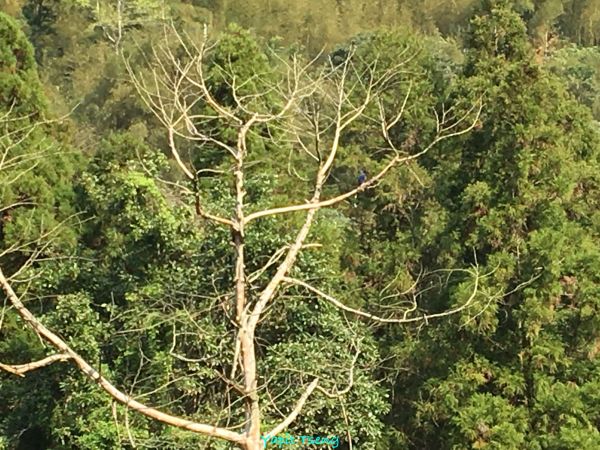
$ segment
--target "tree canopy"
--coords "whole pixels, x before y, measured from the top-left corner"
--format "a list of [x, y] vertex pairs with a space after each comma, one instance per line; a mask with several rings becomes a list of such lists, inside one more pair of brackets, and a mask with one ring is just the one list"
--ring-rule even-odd
[[0, 449], [232, 448], [449, 449], [595, 449], [600, 447], [599, 361], [600, 351], [600, 154], [596, 1], [382, 1], [200, 1], [196, 2], [3, 0], [0, 16], [0, 333]]

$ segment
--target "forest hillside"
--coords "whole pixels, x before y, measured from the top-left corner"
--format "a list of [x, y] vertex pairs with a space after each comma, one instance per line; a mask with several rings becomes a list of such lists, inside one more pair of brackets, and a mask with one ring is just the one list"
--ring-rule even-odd
[[449, 450], [454, 449], [596, 450], [600, 448], [600, 22], [600, 0], [339, 0], [328, 2], [312, 0], [0, 0], [0, 450], [233, 449]]

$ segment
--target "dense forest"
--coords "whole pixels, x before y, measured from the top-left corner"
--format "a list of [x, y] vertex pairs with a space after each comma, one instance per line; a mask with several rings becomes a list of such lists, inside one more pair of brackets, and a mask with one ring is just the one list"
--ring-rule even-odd
[[335, 0], [173, 0], [0, 0], [0, 449], [328, 449], [357, 450], [516, 449], [600, 450], [600, 51], [600, 0]]

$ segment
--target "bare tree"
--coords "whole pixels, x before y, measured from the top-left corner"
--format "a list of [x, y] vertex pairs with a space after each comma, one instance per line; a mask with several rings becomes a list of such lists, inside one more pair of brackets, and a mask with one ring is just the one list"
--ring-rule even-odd
[[127, 29], [144, 23], [161, 21], [164, 17], [165, 13], [164, 8], [165, 4], [160, 0], [72, 0], [77, 4], [83, 7], [93, 15], [94, 25], [100, 27], [103, 31], [106, 38], [114, 48], [116, 53], [120, 52]]
[[[274, 428], [261, 435], [261, 417], [260, 390], [258, 386], [256, 338], [257, 327], [266, 310], [288, 286], [299, 286], [331, 303], [342, 311], [380, 322], [401, 324], [423, 322], [456, 313], [474, 306], [482, 275], [476, 267], [467, 271], [473, 278], [473, 292], [460, 307], [436, 314], [420, 311], [415, 297], [413, 303], [394, 317], [382, 317], [346, 306], [341, 301], [304, 281], [291, 277], [290, 273], [303, 249], [315, 245], [306, 241], [318, 210], [337, 205], [363, 191], [374, 188], [397, 167], [417, 159], [442, 141], [469, 132], [479, 120], [481, 102], [477, 102], [456, 118], [452, 109], [434, 113], [438, 122], [432, 140], [415, 150], [411, 145], [394, 141], [392, 130], [401, 123], [408, 104], [412, 100], [410, 86], [394, 112], [387, 111], [382, 96], [388, 87], [399, 81], [404, 61], [380, 71], [375, 64], [358, 64], [356, 52], [352, 49], [341, 64], [330, 63], [318, 67], [315, 61], [304, 63], [297, 56], [286, 60], [273, 55], [284, 69], [279, 79], [270, 84], [257, 73], [248, 79], [225, 78], [232, 101], [224, 102], [211, 91], [207, 77], [207, 61], [212, 49], [205, 29], [204, 40], [197, 46], [173, 29], [177, 49], [168, 43], [154, 48], [148, 71], [144, 76], [128, 63], [127, 68], [139, 95], [164, 126], [171, 154], [188, 185], [197, 185], [199, 173], [181, 150], [182, 142], [221, 149], [232, 160], [234, 207], [229, 216], [207, 210], [198, 190], [190, 190], [183, 182], [179, 186], [196, 196], [196, 212], [200, 217], [231, 230], [235, 256], [232, 296], [235, 313], [234, 321], [237, 335], [229, 379], [240, 377], [239, 389], [242, 399], [245, 419], [241, 430], [197, 422], [172, 415], [142, 403], [118, 388], [29, 311], [12, 288], [6, 276], [0, 271], [0, 283], [12, 306], [37, 334], [59, 352], [38, 361], [20, 365], [0, 364], [0, 368], [20, 376], [30, 371], [58, 361], [71, 361], [110, 396], [128, 407], [163, 423], [231, 442], [247, 450], [263, 449], [262, 436], [272, 437], [284, 431], [296, 419], [315, 392], [331, 397], [342, 396], [352, 388], [354, 366], [350, 367], [347, 388], [331, 392], [324, 388], [316, 375], [305, 387], [293, 408]], [[308, 200], [255, 211], [245, 200], [248, 171], [249, 136], [264, 128], [279, 129], [281, 136], [313, 165], [312, 191]], [[344, 135], [358, 121], [377, 128], [388, 156], [378, 171], [360, 185], [333, 197], [324, 198], [324, 187], [338, 158]], [[275, 266], [274, 274], [259, 290], [259, 295], [251, 297], [247, 293], [258, 277], [247, 274], [245, 236], [253, 223], [264, 218], [300, 212], [305, 217], [292, 242], [275, 253], [260, 272]], [[219, 127], [235, 129], [236, 139], [226, 139], [212, 131]], [[254, 78], [260, 80], [263, 88], [249, 92], [248, 86]], [[356, 361], [360, 348], [356, 341]]]

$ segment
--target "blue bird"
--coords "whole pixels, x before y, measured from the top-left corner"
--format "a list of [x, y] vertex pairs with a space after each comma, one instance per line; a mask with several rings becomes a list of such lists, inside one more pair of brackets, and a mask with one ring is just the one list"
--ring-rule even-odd
[[361, 169], [359, 173], [358, 178], [357, 180], [359, 185], [361, 185], [366, 182], [367, 178], [367, 174], [365, 170], [366, 169]]

